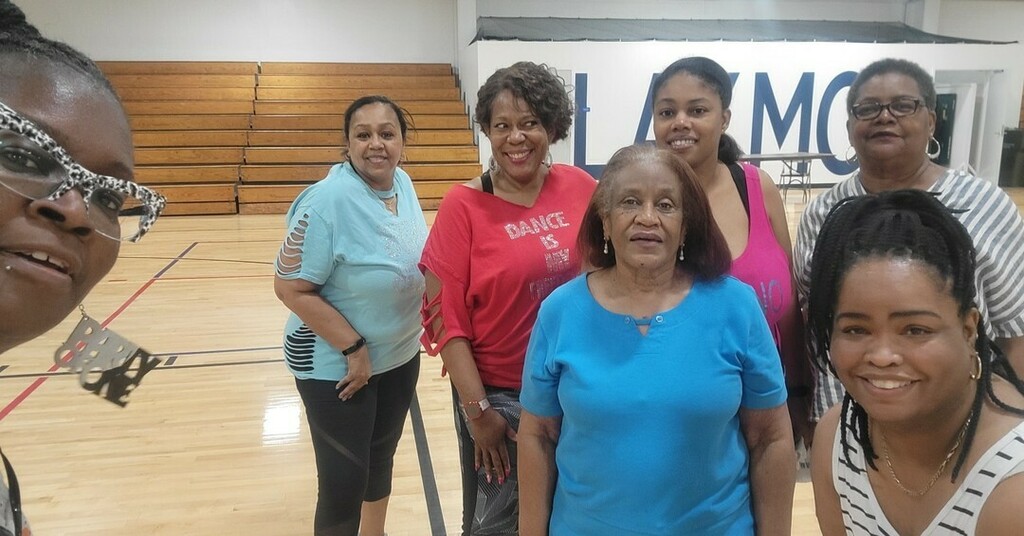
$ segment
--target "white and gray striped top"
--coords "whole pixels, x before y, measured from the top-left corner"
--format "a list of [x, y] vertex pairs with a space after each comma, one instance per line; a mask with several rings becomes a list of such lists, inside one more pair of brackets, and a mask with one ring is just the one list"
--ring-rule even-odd
[[[934, 192], [942, 203], [953, 210], [972, 238], [976, 249], [977, 263], [976, 277], [977, 303], [989, 335], [995, 338], [1011, 338], [1024, 336], [1024, 221], [1014, 203], [998, 186], [962, 171], [950, 170], [927, 191]], [[808, 205], [801, 218], [794, 253], [794, 270], [801, 304], [805, 305], [809, 289], [811, 261], [817, 235], [829, 211], [842, 199], [867, 193], [857, 175], [843, 181], [815, 199]], [[815, 370], [815, 394], [813, 404], [813, 418], [818, 421], [827, 409], [841, 401], [844, 394], [843, 386], [834, 375]]]
[[[1024, 421], [993, 445], [966, 474], [959, 488], [930, 523], [921, 536], [960, 535], [974, 535], [979, 515], [988, 497], [1001, 481], [1017, 474], [1024, 473]], [[862, 535], [895, 536], [899, 534], [884, 515], [869, 482], [864, 455], [857, 443], [851, 439], [851, 464], [847, 465], [840, 442], [841, 426], [837, 431], [833, 449], [833, 484], [839, 497], [847, 535]]]

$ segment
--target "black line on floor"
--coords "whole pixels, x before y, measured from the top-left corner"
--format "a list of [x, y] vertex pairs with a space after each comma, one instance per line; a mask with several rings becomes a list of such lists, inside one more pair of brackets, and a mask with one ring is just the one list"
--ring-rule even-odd
[[[162, 370], [167, 370], [186, 369], [216, 367], [240, 365], [248, 365], [274, 363], [279, 363], [284, 361], [283, 357], [278, 359], [256, 360], [214, 363], [203, 363], [183, 365], [165, 366], [159, 366], [151, 373]], [[55, 371], [57, 372], [27, 373], [7, 375], [0, 375], [0, 380], [4, 380], [24, 378], [30, 378], [73, 375], [78, 375], [78, 373], [67, 371]]]
[[430, 523], [432, 536], [447, 536], [447, 535], [434, 472], [432, 465], [422, 414], [419, 404], [418, 397], [414, 392], [410, 407], [410, 415], [419, 462], [428, 516]]

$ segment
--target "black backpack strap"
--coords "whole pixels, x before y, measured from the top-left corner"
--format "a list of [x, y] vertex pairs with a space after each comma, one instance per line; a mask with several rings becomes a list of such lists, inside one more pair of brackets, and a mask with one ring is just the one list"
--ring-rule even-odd
[[745, 210], [748, 216], [750, 215], [749, 196], [746, 183], [744, 170], [741, 165], [737, 163], [734, 163], [727, 166], [730, 172], [732, 178], [735, 184]]
[[483, 173], [481, 177], [481, 187], [483, 192], [493, 195], [494, 191], [493, 182], [490, 171], [488, 170]]

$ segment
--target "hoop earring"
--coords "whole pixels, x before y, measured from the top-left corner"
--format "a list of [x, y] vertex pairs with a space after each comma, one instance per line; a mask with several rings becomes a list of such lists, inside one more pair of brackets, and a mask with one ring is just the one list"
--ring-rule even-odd
[[855, 148], [851, 144], [846, 151], [845, 156], [845, 161], [850, 164], [853, 164], [857, 162], [858, 158]]
[[972, 355], [976, 363], [977, 373], [973, 369], [969, 376], [970, 380], [977, 380], [981, 377], [983, 364], [979, 354], [976, 350], [972, 351]]
[[[934, 159], [938, 157], [941, 153], [941, 145], [937, 139], [933, 135], [929, 141], [925, 153], [930, 159]], [[936, 148], [934, 152], [929, 151], [932, 145], [934, 142]]]
[[603, 252], [605, 255], [609, 254], [609, 240], [606, 236], [604, 239], [603, 248]]

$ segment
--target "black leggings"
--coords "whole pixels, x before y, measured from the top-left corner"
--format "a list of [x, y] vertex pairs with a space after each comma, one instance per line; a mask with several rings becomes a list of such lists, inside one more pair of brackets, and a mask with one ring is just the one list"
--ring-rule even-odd
[[315, 455], [318, 477], [318, 495], [314, 523], [314, 533], [318, 536], [357, 536], [362, 503], [380, 500], [390, 495], [394, 455], [402, 433], [419, 374], [420, 359], [418, 355], [401, 367], [371, 377], [368, 384], [347, 401], [340, 401], [335, 381], [296, 379], [296, 386], [305, 407]]

